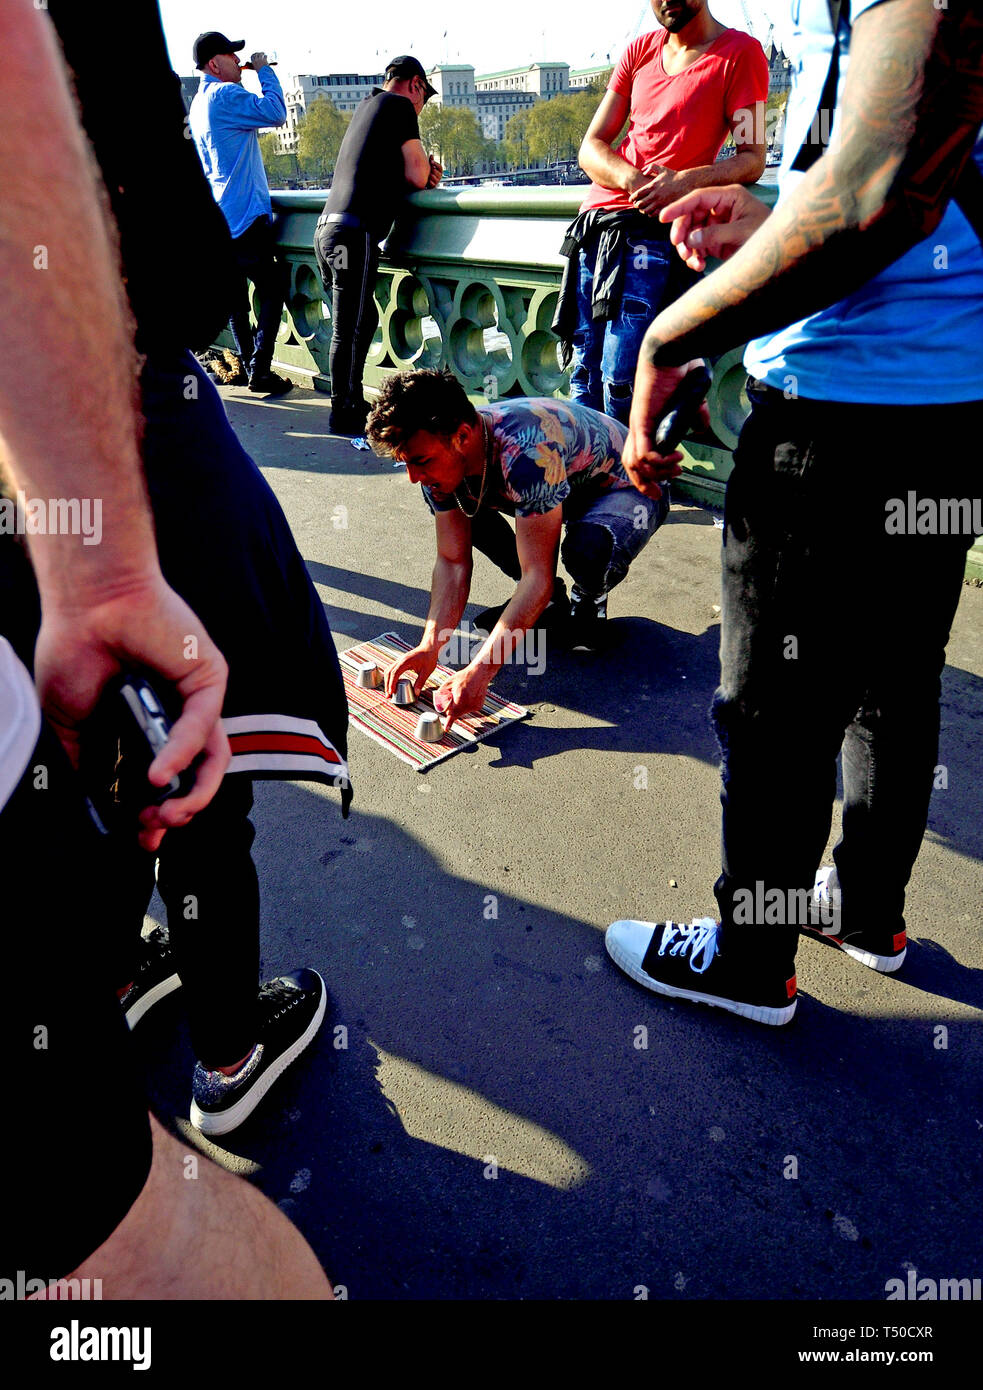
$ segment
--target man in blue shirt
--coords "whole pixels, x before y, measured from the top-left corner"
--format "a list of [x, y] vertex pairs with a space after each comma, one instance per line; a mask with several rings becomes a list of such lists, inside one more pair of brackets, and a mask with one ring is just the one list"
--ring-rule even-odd
[[[229, 225], [238, 269], [241, 273], [241, 297], [229, 323], [241, 364], [247, 371], [250, 391], [279, 396], [292, 389], [289, 381], [270, 370], [286, 292], [286, 268], [276, 252], [271, 201], [257, 135], [258, 129], [279, 126], [286, 122], [286, 108], [280, 83], [263, 53], [255, 53], [246, 67], [257, 73], [263, 94], [259, 97], [242, 87], [242, 67], [236, 55], [246, 41], [233, 42], [218, 30], [201, 34], [194, 44], [194, 62], [204, 76], [190, 107], [189, 126], [213, 193]], [[250, 324], [247, 279], [253, 282], [260, 303], [255, 337]]]
[[[938, 756], [940, 676], [982, 495], [976, 440], [983, 431], [983, 142], [983, 21], [978, 6], [922, 0], [792, 0], [789, 52], [794, 71], [778, 204], [772, 212], [740, 186], [695, 191], [663, 209], [682, 259], [696, 271], [713, 255], [726, 263], [659, 315], [647, 331], [638, 367], [624, 466], [641, 491], [678, 471], [679, 455], [662, 459], [652, 448], [653, 423], [694, 358], [746, 341], [752, 410], [740, 439], [726, 496], [720, 680], [713, 711], [723, 756], [722, 874], [714, 887], [720, 916], [683, 924], [619, 921], [608, 927], [607, 949], [620, 968], [645, 987], [775, 1025], [788, 1023], [796, 1007], [795, 953], [799, 928], [821, 935], [864, 967], [888, 973], [900, 968], [906, 954], [905, 891], [924, 833]], [[842, 749], [843, 831], [833, 853], [835, 867], [821, 868]]]

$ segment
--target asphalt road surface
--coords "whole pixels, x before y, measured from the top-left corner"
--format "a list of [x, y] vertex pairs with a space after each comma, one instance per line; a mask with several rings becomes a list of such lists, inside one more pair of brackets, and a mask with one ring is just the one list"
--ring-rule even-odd
[[[980, 1091], [983, 678], [983, 592], [965, 587], [944, 672], [942, 753], [948, 784], [933, 795], [929, 829], [909, 892], [909, 958], [898, 976], [877, 976], [816, 940], [803, 942], [798, 961], [800, 1004], [793, 1025], [779, 1031], [651, 995], [621, 975], [604, 954], [603, 928], [617, 916], [688, 919], [711, 912], [718, 865], [719, 773], [707, 711], [717, 675], [719, 531], [710, 512], [680, 504], [609, 602], [613, 651], [603, 659], [560, 654], [537, 676], [507, 667], [494, 688], [532, 707], [532, 718], [420, 775], [353, 729], [350, 751], [356, 799], [350, 820], [341, 820], [337, 794], [309, 784], [258, 783], [255, 811], [265, 974], [308, 964], [323, 973], [331, 996], [324, 1030], [249, 1121], [220, 1147], [189, 1135], [190, 1142], [252, 1179], [295, 1220], [348, 1298], [635, 1299], [884, 1299], [885, 1282], [912, 1267], [933, 1278], [980, 1276], [979, 1207], [983, 1102]], [[233, 425], [279, 495], [342, 648], [391, 629], [415, 641], [426, 609], [433, 555], [430, 515], [400, 469], [327, 434], [328, 401], [306, 390], [269, 404], [233, 388], [224, 392]], [[192, 1060], [179, 993], [140, 1026], [160, 1115], [186, 1135]], [[478, 556], [469, 613], [508, 597], [509, 583]]]

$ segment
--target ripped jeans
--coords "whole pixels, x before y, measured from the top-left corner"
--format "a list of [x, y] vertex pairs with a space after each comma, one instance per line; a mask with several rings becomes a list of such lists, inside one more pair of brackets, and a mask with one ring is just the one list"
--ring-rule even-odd
[[569, 392], [571, 399], [628, 424], [635, 370], [644, 333], [659, 311], [699, 278], [683, 264], [670, 242], [666, 228], [662, 236], [651, 238], [630, 237], [627, 242], [623, 287], [619, 315], [611, 321], [594, 321], [591, 316], [591, 300], [598, 241], [581, 251], [577, 292], [578, 326], [573, 339], [573, 361]]
[[[670, 506], [669, 487], [667, 483], [658, 501], [644, 496], [631, 487], [597, 492], [592, 488], [576, 492], [563, 504], [564, 535], [560, 550], [562, 562], [574, 582], [583, 593], [596, 598], [605, 594], [625, 578], [633, 561], [666, 519]], [[472, 545], [517, 582], [522, 573], [513, 529], [504, 514], [484, 505], [471, 521]]]

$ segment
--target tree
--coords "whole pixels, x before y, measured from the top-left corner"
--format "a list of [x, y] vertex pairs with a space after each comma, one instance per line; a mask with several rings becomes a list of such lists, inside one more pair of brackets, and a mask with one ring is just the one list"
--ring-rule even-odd
[[494, 142], [486, 140], [475, 114], [467, 108], [453, 108], [440, 105], [424, 109], [420, 119], [421, 138], [425, 146], [436, 153], [447, 173], [470, 175], [477, 163], [494, 158]]
[[[507, 124], [504, 145], [506, 156], [512, 167], [534, 163], [554, 164], [557, 160], [575, 158], [588, 127], [605, 92], [610, 73], [605, 73], [585, 88], [555, 96], [513, 116]], [[621, 143], [619, 136], [614, 145]]]
[[259, 143], [264, 166], [270, 187], [276, 189], [285, 187], [291, 181], [297, 178], [297, 162], [295, 154], [277, 153], [275, 146], [276, 138], [272, 131], [259, 135]]
[[350, 120], [350, 114], [342, 113], [327, 98], [319, 97], [313, 101], [298, 129], [298, 156], [304, 178], [326, 182], [333, 173], [340, 146]]
[[507, 161], [511, 167], [521, 167], [529, 164], [528, 111], [519, 111], [506, 122], [503, 145]]
[[562, 94], [551, 99], [539, 102], [529, 111], [526, 129], [531, 159], [550, 165], [556, 163], [559, 159], [575, 157], [586, 128], [581, 122], [581, 112], [578, 108], [577, 98]]

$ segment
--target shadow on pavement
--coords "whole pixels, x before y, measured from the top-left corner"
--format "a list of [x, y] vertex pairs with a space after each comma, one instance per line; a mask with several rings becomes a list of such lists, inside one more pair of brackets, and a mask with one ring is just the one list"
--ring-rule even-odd
[[[929, 982], [916, 951], [914, 978], [877, 976], [842, 957], [839, 1008], [805, 993], [793, 1025], [780, 1031], [656, 997], [624, 978], [607, 960], [598, 925], [499, 892], [489, 920], [482, 826], [474, 827], [475, 877], [450, 875], [423, 845], [386, 818], [356, 812], [342, 825], [333, 807], [304, 786], [269, 783], [258, 794], [256, 855], [264, 890], [265, 972], [313, 964], [327, 980], [333, 1009], [317, 1040], [252, 1119], [224, 1143], [228, 1152], [260, 1166], [254, 1180], [291, 1215], [351, 1298], [636, 1298], [642, 1288], [653, 1298], [883, 1298], [885, 1280], [903, 1274], [906, 1261], [932, 1276], [972, 1276], [978, 1269], [977, 1196], [980, 1182], [979, 1021], [947, 1007], [946, 998], [978, 997], [978, 974], [940, 957]], [[185, 1033], [163, 1009], [138, 1034], [152, 1059], [158, 1108], [166, 1119], [186, 1115], [191, 1062]], [[938, 993], [938, 1020], [910, 1015], [912, 989]], [[808, 987], [822, 943], [802, 943], [799, 981]]]

